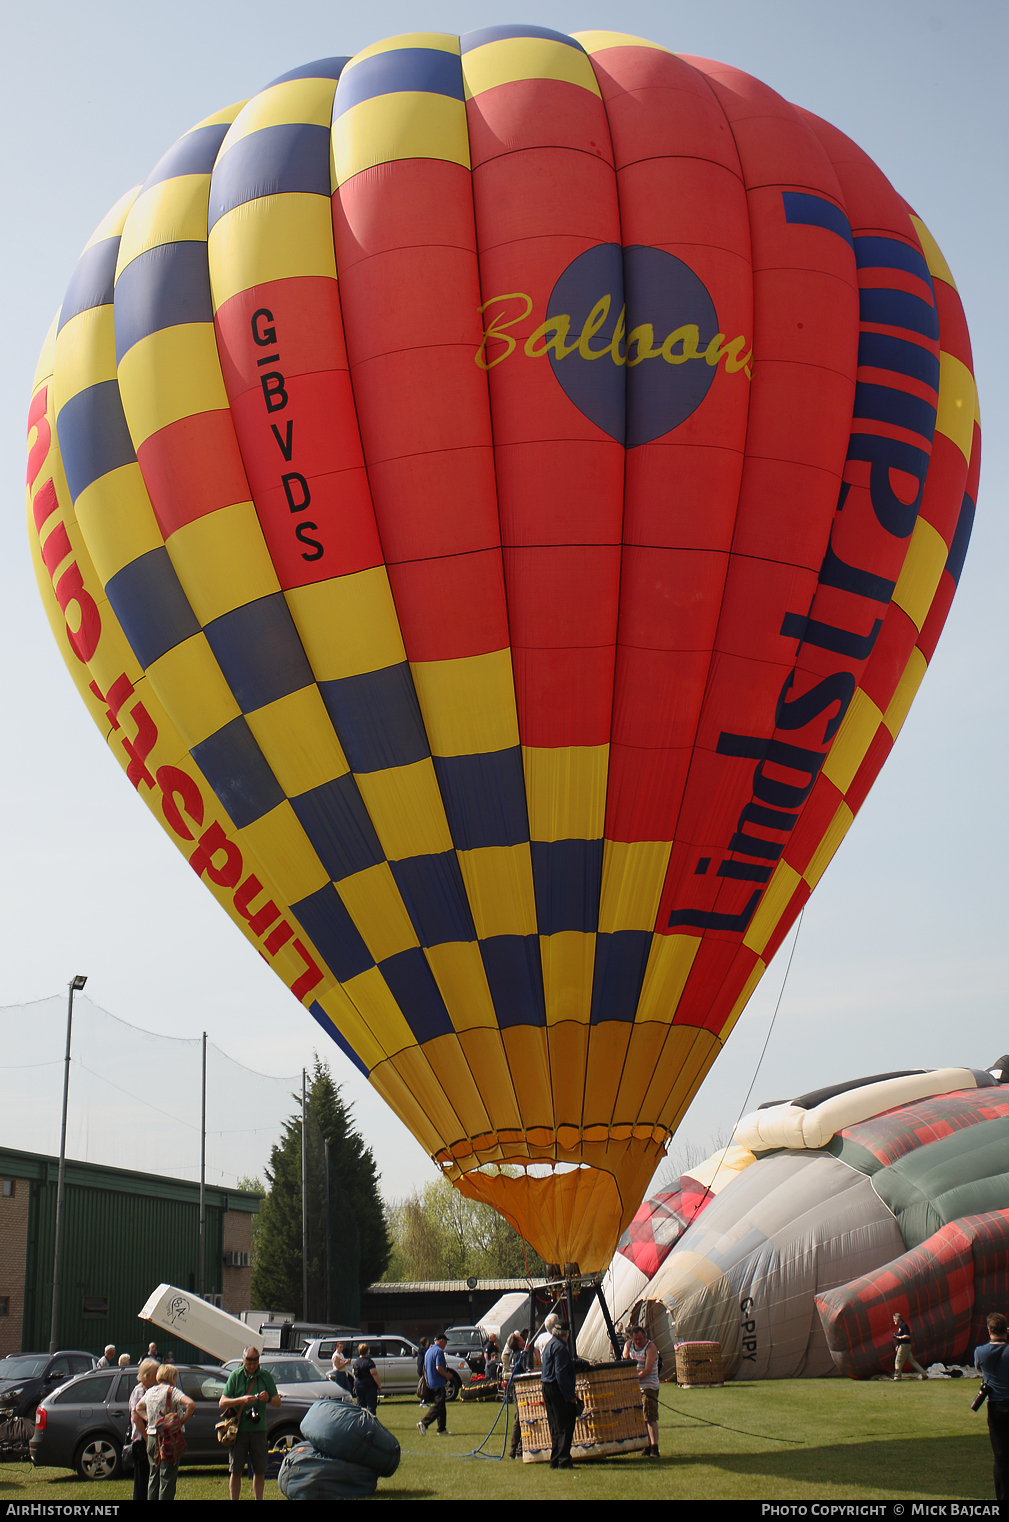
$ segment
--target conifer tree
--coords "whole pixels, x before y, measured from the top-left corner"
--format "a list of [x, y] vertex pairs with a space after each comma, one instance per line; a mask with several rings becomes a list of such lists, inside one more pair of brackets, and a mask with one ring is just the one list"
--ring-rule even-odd
[[[316, 1055], [308, 1093], [308, 1305], [303, 1304], [301, 1162], [302, 1125], [300, 1095], [293, 1096], [299, 1108], [284, 1124], [284, 1137], [273, 1149], [266, 1175], [270, 1190], [261, 1208], [252, 1285], [253, 1299], [261, 1309], [293, 1311], [299, 1319], [358, 1325], [360, 1289], [381, 1277], [389, 1260], [391, 1249], [379, 1187], [379, 1176], [373, 1154], [354, 1126], [352, 1114], [333, 1081], [328, 1066]], [[325, 1141], [329, 1141], [329, 1223], [326, 1214]], [[330, 1281], [327, 1287], [327, 1237]]]

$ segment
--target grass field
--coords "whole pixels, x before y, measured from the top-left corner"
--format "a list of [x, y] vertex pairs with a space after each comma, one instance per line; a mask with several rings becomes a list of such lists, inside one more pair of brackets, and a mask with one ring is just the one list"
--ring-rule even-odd
[[[450, 1438], [422, 1437], [416, 1432], [417, 1404], [403, 1397], [382, 1403], [379, 1415], [403, 1446], [403, 1459], [394, 1478], [380, 1481], [375, 1500], [499, 1499], [586, 1498], [601, 1499], [984, 1500], [993, 1496], [991, 1457], [984, 1411], [975, 1416], [968, 1407], [977, 1387], [973, 1380], [857, 1383], [838, 1379], [737, 1383], [718, 1390], [685, 1390], [663, 1385], [660, 1395], [660, 1461], [646, 1461], [632, 1456], [577, 1465], [573, 1471], [551, 1471], [548, 1466], [468, 1457], [483, 1441], [500, 1408], [456, 1403], [449, 1407]], [[0, 1502], [28, 1500], [67, 1502], [127, 1500], [132, 1493], [131, 1481], [87, 1483], [66, 1472], [0, 1464]], [[182, 1471], [178, 1499], [227, 1499], [227, 1473], [224, 1469]], [[503, 1447], [503, 1417], [483, 1451], [499, 1457]], [[266, 1499], [282, 1499], [275, 1481], [267, 1481]], [[243, 1494], [251, 1499], [251, 1485], [245, 1481]]]

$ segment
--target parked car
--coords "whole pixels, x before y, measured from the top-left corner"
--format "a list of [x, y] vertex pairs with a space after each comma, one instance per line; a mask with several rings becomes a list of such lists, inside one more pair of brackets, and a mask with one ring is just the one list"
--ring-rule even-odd
[[[128, 1443], [128, 1401], [137, 1380], [137, 1367], [122, 1370], [104, 1370], [78, 1376], [42, 1401], [35, 1415], [36, 1428], [28, 1447], [33, 1466], [72, 1468], [84, 1479], [111, 1479], [122, 1473], [124, 1443]], [[185, 1428], [187, 1448], [182, 1465], [223, 1464], [227, 1452], [217, 1443], [216, 1424], [221, 1418], [219, 1402], [227, 1381], [227, 1372], [217, 1365], [178, 1365], [180, 1389], [197, 1404]], [[292, 1447], [301, 1439], [300, 1422], [314, 1399], [295, 1400], [282, 1396], [281, 1408], [265, 1407], [266, 1429], [272, 1447]], [[127, 1469], [132, 1466], [132, 1450], [127, 1446]]]
[[[313, 1339], [305, 1345], [304, 1356], [325, 1372], [329, 1372], [333, 1352], [338, 1341], [343, 1344], [346, 1355], [352, 1363], [360, 1343], [367, 1343], [370, 1356], [376, 1365], [383, 1394], [416, 1392], [418, 1382], [417, 1362], [420, 1352], [416, 1345], [402, 1336], [355, 1333], [348, 1336]], [[447, 1400], [457, 1399], [461, 1387], [470, 1383], [471, 1371], [465, 1360], [446, 1354], [446, 1364], [450, 1372]]]
[[483, 1373], [484, 1367], [483, 1346], [487, 1336], [480, 1326], [460, 1326], [447, 1328], [445, 1335], [447, 1340], [446, 1354], [463, 1359], [473, 1373]]
[[15, 1418], [32, 1419], [38, 1403], [72, 1377], [93, 1369], [98, 1361], [94, 1355], [80, 1350], [17, 1354], [0, 1359], [0, 1421]]
[[[342, 1388], [325, 1377], [313, 1362], [297, 1354], [275, 1354], [263, 1353], [260, 1357], [260, 1367], [269, 1371], [281, 1396], [312, 1402], [323, 1399], [341, 1399], [352, 1402], [353, 1398]], [[223, 1365], [227, 1373], [243, 1367], [243, 1359], [234, 1359]]]

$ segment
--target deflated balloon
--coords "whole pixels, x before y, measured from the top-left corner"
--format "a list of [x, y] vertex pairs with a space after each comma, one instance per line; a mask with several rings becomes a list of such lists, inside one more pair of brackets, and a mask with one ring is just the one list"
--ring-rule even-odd
[[226, 911], [462, 1190], [497, 1206], [549, 1260], [602, 1268], [634, 1213], [665, 1145], [765, 968], [851, 823], [901, 726], [947, 614], [970, 535], [980, 460], [969, 340], [952, 277], [928, 229], [852, 142], [743, 73], [619, 34], [502, 26], [459, 37], [419, 32], [304, 66], [191, 129], [102, 221], [78, 263], [42, 357], [29, 416], [28, 520], [39, 581], [56, 637], [86, 703], [132, 782]]
[[[985, 1312], [1004, 1302], [1009, 1273], [1009, 1174], [1006, 1163], [1009, 1128], [1009, 1057], [987, 1070], [954, 1068], [860, 1079], [754, 1112], [737, 1126], [734, 1145], [685, 1176], [661, 1209], [680, 1220], [660, 1219], [649, 1244], [649, 1206], [642, 1206], [604, 1281], [614, 1317], [638, 1316], [658, 1345], [671, 1378], [678, 1340], [719, 1342], [727, 1378], [819, 1377], [838, 1372], [861, 1378], [894, 1372], [893, 1313], [912, 1323], [915, 1356], [924, 1363], [963, 1361], [983, 1339]], [[608, 1357], [602, 1315], [595, 1311], [579, 1334], [579, 1350], [587, 1357]], [[697, 1174], [710, 1181], [702, 1199]]]

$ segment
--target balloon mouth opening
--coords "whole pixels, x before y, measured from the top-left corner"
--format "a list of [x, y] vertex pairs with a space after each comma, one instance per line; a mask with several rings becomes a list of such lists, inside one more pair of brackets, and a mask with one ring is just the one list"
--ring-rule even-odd
[[493, 1206], [532, 1245], [547, 1264], [577, 1265], [576, 1272], [590, 1273], [604, 1269], [623, 1229], [630, 1200], [625, 1204], [616, 1177], [609, 1171], [581, 1163], [547, 1162], [526, 1159], [525, 1166], [493, 1169], [482, 1166], [454, 1178], [453, 1182], [463, 1195]]
[[[525, 1178], [542, 1179], [580, 1171], [593, 1171], [590, 1163], [559, 1160], [534, 1160], [519, 1158], [510, 1158], [507, 1163], [482, 1163], [477, 1167], [466, 1171], [467, 1176], [478, 1174], [494, 1178], [516, 1177], [512, 1170], [521, 1169]], [[441, 1159], [438, 1165], [448, 1174], [454, 1173], [459, 1166], [453, 1161]]]
[[581, 1274], [605, 1270], [622, 1232], [627, 1228], [662, 1152], [667, 1133], [664, 1127], [643, 1126], [638, 1136], [634, 1127], [611, 1128], [593, 1145], [576, 1132], [570, 1139], [555, 1133], [541, 1149], [517, 1138], [498, 1134], [497, 1156], [472, 1142], [464, 1147], [447, 1149], [434, 1158], [444, 1174], [463, 1195], [490, 1205], [506, 1218], [547, 1264], [579, 1264]]
[[521, 1169], [529, 1178], [555, 1176], [560, 1170], [597, 1169], [610, 1173], [620, 1171], [622, 1160], [647, 1152], [657, 1157], [665, 1148], [671, 1133], [666, 1126], [646, 1123], [580, 1128], [573, 1125], [536, 1128], [524, 1132], [503, 1130], [461, 1140], [438, 1151], [432, 1158], [445, 1176], [452, 1180], [498, 1165]]

